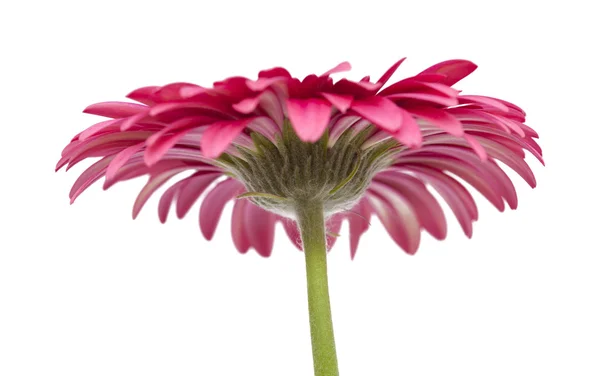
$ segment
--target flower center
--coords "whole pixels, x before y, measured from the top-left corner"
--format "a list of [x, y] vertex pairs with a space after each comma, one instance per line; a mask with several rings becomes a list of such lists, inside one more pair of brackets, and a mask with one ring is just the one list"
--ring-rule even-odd
[[243, 183], [248, 191], [243, 197], [247, 197], [260, 207], [284, 216], [294, 218], [297, 206], [315, 202], [322, 204], [326, 216], [349, 209], [357, 203], [367, 188], [374, 174], [388, 166], [398, 146], [397, 140], [388, 139], [366, 147], [365, 143], [374, 132], [374, 127], [370, 126], [358, 131], [351, 128], [347, 130], [330, 146], [328, 131], [318, 142], [310, 143], [301, 141], [287, 120], [279, 137], [273, 142], [257, 132], [250, 134], [255, 146], [254, 150], [239, 146], [237, 155], [223, 154], [217, 162], [231, 175]]

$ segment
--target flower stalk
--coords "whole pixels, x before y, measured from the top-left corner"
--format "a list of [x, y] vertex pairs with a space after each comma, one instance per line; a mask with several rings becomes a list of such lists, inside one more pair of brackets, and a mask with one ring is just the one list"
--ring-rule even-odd
[[310, 202], [297, 205], [297, 221], [300, 229], [305, 257], [306, 265], [309, 314], [312, 348], [314, 369], [315, 376], [339, 376], [330, 304], [327, 274], [327, 255], [324, 213], [322, 204]]

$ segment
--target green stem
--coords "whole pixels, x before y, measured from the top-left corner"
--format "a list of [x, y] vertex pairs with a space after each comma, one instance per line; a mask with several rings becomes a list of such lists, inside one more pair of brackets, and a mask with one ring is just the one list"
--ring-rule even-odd
[[313, 358], [315, 376], [339, 376], [332, 321], [327, 276], [325, 223], [324, 218], [323, 207], [321, 203], [300, 203], [296, 209], [297, 219], [301, 234], [306, 263], [309, 313]]

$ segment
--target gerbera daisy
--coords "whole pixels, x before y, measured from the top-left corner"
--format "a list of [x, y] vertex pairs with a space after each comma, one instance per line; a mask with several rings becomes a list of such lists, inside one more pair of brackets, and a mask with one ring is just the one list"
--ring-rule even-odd
[[472, 236], [472, 224], [477, 218], [477, 207], [464, 182], [472, 186], [502, 212], [506, 203], [512, 210], [518, 206], [514, 185], [496, 161], [514, 170], [532, 187], [536, 185], [533, 173], [524, 159], [526, 150], [543, 163], [536, 132], [525, 124], [525, 111], [504, 100], [478, 95], [463, 95], [452, 86], [475, 70], [476, 65], [466, 60], [450, 60], [435, 65], [414, 76], [386, 85], [401, 63], [401, 59], [374, 82], [368, 76], [358, 81], [333, 79], [331, 75], [351, 69], [345, 62], [320, 75], [311, 74], [300, 81], [282, 67], [261, 71], [256, 79], [232, 77], [205, 87], [183, 82], [137, 89], [126, 96], [135, 102], [102, 102], [87, 107], [84, 112], [109, 118], [77, 134], [63, 151], [57, 170], [66, 165], [68, 169], [86, 158], [101, 157], [80, 175], [70, 191], [71, 203], [94, 182], [104, 177], [105, 190], [117, 182], [148, 175], [148, 180], [133, 204], [134, 219], [153, 193], [176, 176], [180, 179], [163, 192], [158, 205], [159, 219], [165, 223], [172, 204], [181, 219], [204, 193], [199, 215], [200, 231], [211, 240], [225, 205], [234, 199], [231, 230], [234, 245], [242, 254], [253, 248], [264, 257], [271, 255], [276, 223], [281, 222], [293, 243], [305, 252], [315, 375], [338, 375], [326, 275], [326, 250], [332, 247], [343, 220], [349, 221], [351, 257], [355, 256], [361, 235], [368, 229], [371, 215], [377, 216], [393, 240], [409, 255], [417, 252], [422, 228], [439, 240], [446, 237], [446, 221], [442, 208], [428, 187], [434, 189], [446, 201], [467, 236]]

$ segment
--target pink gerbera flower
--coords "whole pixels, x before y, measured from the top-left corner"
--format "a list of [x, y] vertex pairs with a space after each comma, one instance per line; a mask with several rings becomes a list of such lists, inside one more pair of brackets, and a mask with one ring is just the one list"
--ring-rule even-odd
[[84, 112], [109, 118], [77, 134], [63, 151], [57, 169], [67, 165], [67, 169], [89, 157], [101, 157], [76, 180], [70, 192], [71, 203], [94, 182], [104, 177], [104, 189], [118, 182], [145, 175], [150, 177], [133, 204], [134, 219], [154, 192], [174, 177], [182, 177], [163, 192], [158, 205], [159, 219], [165, 223], [172, 204], [181, 219], [206, 191], [200, 207], [199, 224], [203, 236], [211, 240], [225, 205], [233, 199], [232, 236], [235, 247], [244, 254], [252, 247], [265, 258], [271, 254], [276, 222], [281, 222], [293, 243], [304, 250], [306, 259], [315, 375], [338, 375], [326, 277], [326, 249], [331, 247], [343, 221], [349, 221], [351, 257], [355, 256], [360, 236], [368, 229], [370, 216], [377, 216], [394, 241], [409, 254], [417, 252], [422, 228], [438, 239], [445, 239], [447, 227], [442, 208], [427, 187], [433, 188], [447, 202], [467, 236], [472, 236], [472, 224], [477, 218], [477, 208], [469, 191], [454, 176], [471, 185], [502, 212], [506, 203], [515, 210], [518, 201], [513, 183], [495, 161], [501, 162], [518, 173], [533, 188], [537, 182], [524, 159], [526, 150], [543, 163], [536, 132], [525, 124], [525, 111], [504, 100], [478, 95], [463, 95], [452, 86], [475, 70], [476, 65], [466, 60], [450, 60], [435, 65], [418, 74], [384, 87], [404, 59], [401, 59], [373, 83], [368, 76], [359, 81], [333, 80], [331, 75], [351, 69], [345, 62], [320, 75], [312, 74], [300, 80], [281, 67], [259, 72], [258, 78], [232, 77], [215, 83], [209, 88], [183, 82], [137, 89], [127, 96], [135, 102], [102, 102], [87, 107]]

